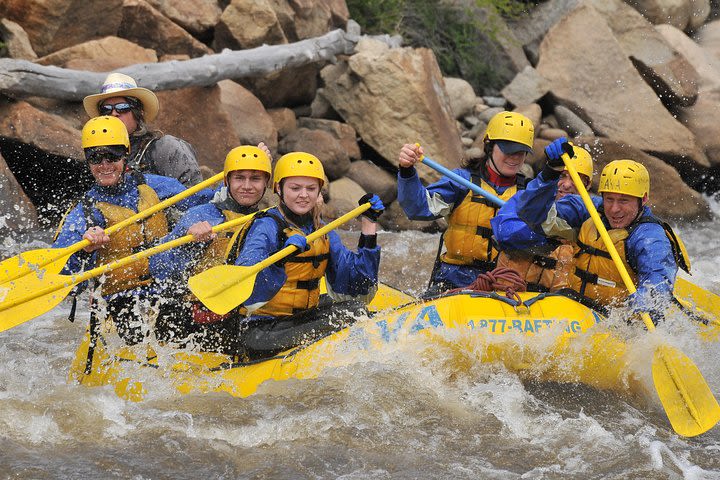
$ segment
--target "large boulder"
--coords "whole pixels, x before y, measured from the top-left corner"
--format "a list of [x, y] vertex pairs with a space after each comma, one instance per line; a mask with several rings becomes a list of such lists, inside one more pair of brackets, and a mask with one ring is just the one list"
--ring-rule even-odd
[[117, 32], [119, 36], [144, 47], [154, 49], [159, 56], [177, 54], [187, 54], [193, 57], [197, 57], [214, 52], [211, 49], [196, 39], [181, 27], [166, 17], [144, 0], [124, 0], [122, 11], [122, 21]]
[[598, 135], [623, 140], [628, 144], [656, 154], [673, 163], [693, 162], [699, 165], [708, 166], [708, 160], [696, 142], [694, 136], [667, 111], [654, 92], [640, 76], [604, 19], [593, 7], [583, 4], [568, 14], [549, 31], [540, 47], [540, 62], [537, 67], [538, 72], [550, 81], [552, 94], [564, 105], [580, 116]]
[[[397, 166], [399, 148], [406, 142], [420, 142], [428, 153], [449, 168], [459, 167], [463, 155], [462, 146], [442, 76], [434, 55], [431, 50], [406, 48], [390, 49], [383, 43], [364, 38], [358, 45], [356, 54], [337, 64], [325, 67], [321, 73], [325, 86], [324, 95], [346, 122], [354, 127], [362, 139], [388, 161]], [[440, 176], [432, 169], [420, 169], [420, 173], [426, 182], [436, 180]]]
[[14, 102], [0, 101], [0, 139], [7, 139], [26, 144], [53, 155], [76, 159], [83, 158], [80, 132], [73, 127], [71, 123], [59, 116], [47, 113], [32, 106], [28, 103], [23, 101]]
[[[4, 45], [4, 50], [9, 58], [33, 61], [37, 59], [37, 55], [33, 49], [29, 37], [23, 28], [18, 24], [6, 18], [0, 18], [0, 40]], [[0, 52], [3, 50], [1, 47]]]
[[337, 138], [327, 131], [323, 130], [311, 130], [307, 128], [299, 128], [281, 140], [278, 149], [280, 154], [297, 151], [309, 153], [317, 157], [322, 162], [326, 176], [332, 181], [344, 177], [350, 168], [350, 160], [346, 151]]
[[699, 83], [698, 87], [700, 94], [703, 90], [714, 89], [720, 87], [720, 58], [713, 57], [702, 47], [682, 31], [668, 24], [655, 25], [655, 29], [662, 35], [666, 42], [687, 60], [697, 72], [699, 77]]
[[215, 49], [220, 50], [224, 48], [237, 49], [247, 49], [257, 47], [266, 44], [272, 45], [288, 43], [277, 16], [269, 0], [232, 0], [223, 12], [216, 27], [214, 43]]
[[4, 17], [20, 24], [27, 33], [33, 48], [37, 55], [43, 56], [60, 49], [90, 40], [116, 34], [121, 23], [123, 14], [121, 7], [124, 0], [3, 0], [0, 4], [0, 18]]
[[190, 143], [196, 149], [199, 163], [213, 172], [222, 172], [225, 157], [230, 150], [241, 143], [234, 126], [222, 103], [220, 86], [212, 87], [196, 87], [156, 92], [160, 105], [160, 114], [151, 127], [176, 136]]
[[[690, 1], [686, 0], [630, 0], [626, 3], [631, 4], [645, 18], [654, 24], [669, 24], [674, 26], [679, 29], [684, 30], [689, 24], [690, 18], [693, 11], [691, 4], [697, 2], [694, 0]], [[707, 0], [702, 0], [707, 4]]]
[[367, 160], [360, 160], [351, 163], [350, 169], [346, 176], [351, 179], [364, 188], [366, 192], [371, 192], [377, 194], [386, 206], [393, 202], [397, 197], [397, 180], [395, 176], [371, 162]]
[[603, 16], [626, 55], [646, 81], [666, 105], [688, 106], [694, 103], [698, 89], [698, 74], [683, 56], [676, 52], [644, 17], [621, 0], [589, 0], [593, 7]]
[[218, 83], [220, 90], [220, 99], [222, 107], [232, 124], [241, 144], [248, 145], [256, 145], [260, 142], [264, 142], [272, 151], [276, 151], [278, 144], [278, 132], [272, 119], [263, 106], [259, 99], [241, 85], [231, 80], [223, 80]]
[[357, 139], [357, 134], [353, 128], [348, 124], [332, 120], [318, 118], [302, 117], [298, 119], [297, 126], [300, 128], [306, 128], [312, 130], [323, 130], [329, 133], [336, 138], [348, 154], [348, 157], [351, 161], [360, 159], [361, 154]]
[[[101, 39], [92, 40], [59, 50], [38, 59], [37, 63], [44, 65], [52, 65], [67, 68], [68, 64], [81, 60], [86, 61], [90, 64], [107, 59], [111, 59], [113, 65], [123, 66], [144, 63], [154, 63], [158, 61], [157, 53], [153, 50], [142, 47], [125, 39], [113, 36], [109, 36]], [[104, 71], [93, 69], [93, 71]]]
[[689, 221], [698, 219], [705, 220], [710, 219], [712, 215], [707, 201], [702, 195], [688, 186], [675, 168], [658, 159], [622, 142], [599, 137], [578, 137], [574, 143], [587, 149], [591, 154], [594, 160], [594, 166], [593, 191], [597, 191], [601, 171], [610, 161], [620, 159], [631, 159], [643, 164], [650, 173], [650, 186], [649, 205], [655, 214], [668, 221]]
[[720, 167], [720, 124], [714, 121], [709, 121], [717, 116], [720, 111], [720, 86], [712, 90], [705, 90], [701, 92], [699, 98], [693, 106], [679, 110], [678, 118], [695, 136], [699, 145], [703, 148], [711, 166], [716, 167]]
[[147, 0], [150, 4], [164, 15], [182, 27], [190, 33], [197, 37], [204, 37], [213, 29], [218, 22], [222, 12], [218, 4], [217, 0]]

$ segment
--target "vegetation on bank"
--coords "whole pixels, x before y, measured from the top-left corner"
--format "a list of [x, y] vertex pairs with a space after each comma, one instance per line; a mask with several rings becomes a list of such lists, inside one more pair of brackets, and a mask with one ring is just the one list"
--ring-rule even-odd
[[477, 92], [494, 93], [512, 79], [512, 73], [498, 61], [501, 52], [497, 42], [502, 42], [503, 28], [502, 18], [515, 18], [533, 7], [538, 2], [526, 0], [347, 0], [350, 16], [361, 25], [364, 33], [373, 34], [398, 34], [402, 36], [406, 45], [414, 47], [425, 47], [433, 50], [444, 75], [463, 78], [472, 84]]

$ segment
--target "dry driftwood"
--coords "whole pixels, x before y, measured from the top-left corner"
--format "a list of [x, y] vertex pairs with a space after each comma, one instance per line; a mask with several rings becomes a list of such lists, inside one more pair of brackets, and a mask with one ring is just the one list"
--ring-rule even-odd
[[[319, 61], [333, 61], [338, 54], [351, 54], [360, 37], [359, 28], [349, 28], [347, 32], [340, 29], [332, 31], [320, 37], [304, 40], [290, 44], [263, 46], [252, 49], [236, 51], [227, 50], [220, 53], [182, 61], [175, 60], [161, 63], [138, 64], [117, 70], [135, 78], [139, 85], [156, 91], [196, 86], [209, 86], [225, 79], [259, 76], [291, 67], [296, 67]], [[43, 66], [24, 60], [0, 59], [0, 93], [13, 98], [36, 96], [75, 101], [83, 99], [86, 95], [97, 93], [107, 74], [94, 72], [65, 69], [52, 66]], [[397, 38], [382, 36], [382, 40], [391, 45], [398, 45]]]

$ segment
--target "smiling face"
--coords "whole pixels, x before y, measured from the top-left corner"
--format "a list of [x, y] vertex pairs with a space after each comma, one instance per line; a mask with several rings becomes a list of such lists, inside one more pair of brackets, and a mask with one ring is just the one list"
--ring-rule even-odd
[[317, 203], [320, 192], [320, 182], [317, 178], [309, 177], [287, 177], [282, 184], [282, 199], [286, 206], [294, 213], [298, 215], [303, 215], [309, 213]]
[[527, 156], [527, 152], [519, 152], [508, 155], [502, 152], [502, 151], [497, 144], [494, 144], [492, 152], [492, 161], [487, 163], [488, 167], [504, 177], [513, 177], [519, 172], [525, 162]]
[[633, 222], [638, 215], [641, 207], [641, 203], [637, 197], [623, 194], [607, 192], [603, 194], [603, 206], [606, 217], [612, 229], [627, 228]]
[[121, 159], [112, 162], [113, 158], [105, 158], [98, 164], [94, 164], [90, 163], [89, 166], [91, 172], [98, 186], [105, 187], [117, 185], [120, 181], [123, 175], [125, 168], [125, 162]]
[[[570, 194], [578, 194], [578, 191], [575, 187], [575, 185], [569, 173], [566, 170], [562, 171], [558, 180], [558, 191], [556, 195], [555, 199], [558, 200], [563, 197]], [[590, 179], [586, 175], [579, 173], [578, 174], [584, 185], [587, 190], [590, 185]]]
[[234, 170], [229, 173], [227, 177], [228, 190], [232, 198], [241, 206], [253, 206], [260, 202], [266, 189], [269, 178], [267, 173], [257, 170]]

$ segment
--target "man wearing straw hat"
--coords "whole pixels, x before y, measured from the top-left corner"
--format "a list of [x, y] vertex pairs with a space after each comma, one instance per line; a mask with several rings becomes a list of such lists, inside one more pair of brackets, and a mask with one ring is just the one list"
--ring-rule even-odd
[[101, 88], [101, 93], [90, 95], [84, 98], [83, 103], [86, 112], [92, 118], [102, 115], [116, 116], [124, 123], [130, 135], [131, 151], [128, 163], [129, 167], [143, 173], [157, 174], [178, 179], [186, 187], [200, 183], [202, 179], [195, 151], [190, 144], [176, 137], [149, 130], [148, 123], [156, 119], [159, 109], [159, 103], [155, 93], [145, 88], [139, 87], [133, 78], [125, 74], [114, 72], [107, 76]]

